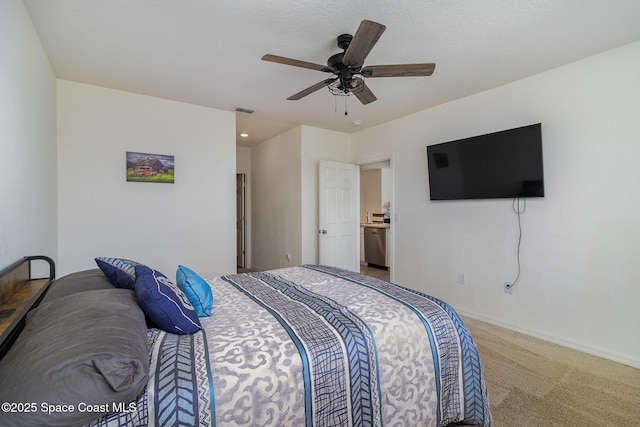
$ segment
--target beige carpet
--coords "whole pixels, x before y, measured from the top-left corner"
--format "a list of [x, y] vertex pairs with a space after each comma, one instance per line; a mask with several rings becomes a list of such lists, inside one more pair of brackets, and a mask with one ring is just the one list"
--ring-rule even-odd
[[636, 426], [640, 426], [640, 370], [632, 367], [590, 355], [473, 319], [463, 317], [477, 345], [485, 370], [492, 416], [496, 427], [507, 427]]

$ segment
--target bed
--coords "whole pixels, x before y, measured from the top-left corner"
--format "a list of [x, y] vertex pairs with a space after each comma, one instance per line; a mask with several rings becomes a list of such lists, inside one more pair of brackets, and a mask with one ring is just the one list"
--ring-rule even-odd
[[26, 314], [23, 330], [0, 362], [0, 425], [101, 426], [400, 426], [492, 425], [482, 364], [470, 333], [452, 307], [433, 297], [392, 283], [334, 267], [309, 265], [204, 279], [188, 268], [179, 265], [175, 281], [148, 266], [121, 258], [97, 258], [98, 268], [70, 274], [47, 284], [41, 303]]

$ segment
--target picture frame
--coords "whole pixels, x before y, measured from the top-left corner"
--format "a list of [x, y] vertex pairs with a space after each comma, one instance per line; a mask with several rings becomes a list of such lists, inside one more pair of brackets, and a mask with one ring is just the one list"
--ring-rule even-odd
[[126, 180], [132, 182], [172, 183], [175, 183], [175, 163], [173, 155], [156, 154], [136, 152], [126, 152]]

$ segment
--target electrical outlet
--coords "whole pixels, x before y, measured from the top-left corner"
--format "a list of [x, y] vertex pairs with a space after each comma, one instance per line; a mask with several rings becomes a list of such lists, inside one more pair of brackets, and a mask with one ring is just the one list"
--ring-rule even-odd
[[458, 274], [457, 283], [462, 285], [466, 283], [466, 277], [464, 273], [459, 272]]
[[511, 283], [506, 281], [504, 283], [504, 292], [507, 294], [512, 294], [513, 287]]

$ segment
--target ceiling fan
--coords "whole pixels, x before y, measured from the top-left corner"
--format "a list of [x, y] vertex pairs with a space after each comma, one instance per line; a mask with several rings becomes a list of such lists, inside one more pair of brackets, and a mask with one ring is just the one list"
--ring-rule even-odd
[[289, 97], [288, 100], [298, 100], [324, 87], [328, 87], [333, 95], [355, 95], [363, 105], [376, 101], [376, 97], [366, 84], [364, 78], [390, 77], [431, 76], [435, 68], [435, 64], [431, 63], [363, 66], [365, 59], [376, 43], [386, 28], [384, 25], [368, 20], [363, 20], [354, 36], [347, 34], [343, 34], [337, 37], [337, 46], [344, 51], [331, 56], [328, 60], [326, 66], [309, 62], [268, 54], [263, 56], [261, 60], [315, 70], [333, 74], [332, 76]]

